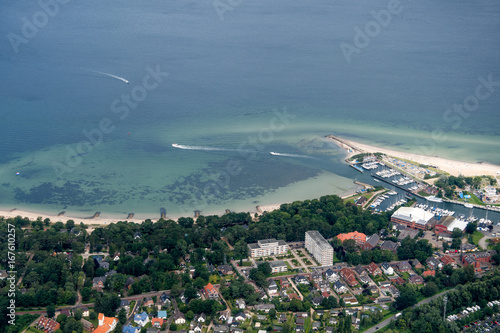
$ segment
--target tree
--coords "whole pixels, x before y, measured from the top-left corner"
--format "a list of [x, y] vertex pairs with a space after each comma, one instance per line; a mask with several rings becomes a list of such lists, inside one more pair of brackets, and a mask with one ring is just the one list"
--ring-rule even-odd
[[90, 320], [95, 320], [97, 319], [97, 315], [95, 311], [91, 311], [93, 312], [90, 312], [89, 317]]
[[461, 229], [457, 228], [454, 228], [452, 232], [452, 238], [461, 238], [463, 234]]
[[51, 305], [48, 305], [46, 309], [47, 309], [47, 317], [49, 318], [53, 318], [55, 315], [55, 305], [53, 304], [49, 304]]
[[276, 317], [276, 310], [273, 308], [272, 307], [269, 311], [269, 315], [271, 319], [275, 319]]
[[259, 263], [257, 269], [261, 272], [267, 277], [271, 275], [272, 271], [272, 269], [269, 263], [267, 263], [269, 262]]
[[468, 223], [465, 229], [465, 232], [469, 234], [473, 234], [477, 229], [477, 225], [478, 226], [476, 222], [472, 222]]
[[177, 331], [178, 329], [177, 324], [173, 323], [171, 323], [170, 326], [170, 331]]
[[123, 308], [121, 308], [118, 314], [118, 318], [119, 322], [123, 325], [126, 323], [127, 317], [126, 310]]
[[343, 242], [343, 246], [346, 252], [351, 253], [356, 251], [356, 243], [354, 239], [348, 239]]
[[418, 292], [415, 286], [413, 285], [404, 285], [400, 287], [400, 294], [395, 303], [395, 308], [399, 310], [402, 310], [417, 303]]
[[186, 312], [185, 316], [186, 320], [187, 320], [191, 321], [194, 317], [194, 312], [190, 310]]
[[436, 283], [431, 281], [429, 283], [428, 281], [424, 287], [422, 287], [421, 292], [424, 296], [428, 297], [433, 295], [437, 293], [439, 289]]

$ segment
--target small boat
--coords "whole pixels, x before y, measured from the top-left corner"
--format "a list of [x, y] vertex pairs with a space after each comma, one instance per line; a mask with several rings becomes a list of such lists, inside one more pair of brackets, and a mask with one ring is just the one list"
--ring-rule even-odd
[[395, 195], [398, 193], [394, 191], [390, 191], [386, 193], [389, 195]]
[[473, 205], [469, 203], [464, 203], [464, 207], [469, 208], [473, 208]]
[[274, 152], [270, 152], [271, 155], [279, 156], [279, 153]]
[[440, 198], [438, 198], [434, 196], [431, 196], [427, 197], [428, 202], [429, 201], [436, 202], [442, 202], [444, 201]]

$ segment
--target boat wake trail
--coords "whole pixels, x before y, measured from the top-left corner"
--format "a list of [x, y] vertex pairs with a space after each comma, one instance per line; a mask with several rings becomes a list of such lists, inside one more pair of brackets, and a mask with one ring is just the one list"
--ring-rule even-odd
[[294, 154], [280, 153], [274, 152], [270, 152], [271, 155], [278, 156], [286, 157], [297, 158], [301, 158], [312, 159], [313, 157], [308, 156], [304, 155]]
[[238, 149], [225, 148], [221, 148], [204, 146], [198, 146], [180, 145], [175, 143], [171, 145], [173, 146], [172, 147], [180, 149], [188, 150], [205, 151], [210, 151], [231, 152], [253, 152], [255, 151]]
[[129, 81], [122, 77], [117, 76], [112, 74], [98, 71], [95, 71], [95, 73], [96, 73], [110, 77], [125, 82], [127, 84], [129, 84]]

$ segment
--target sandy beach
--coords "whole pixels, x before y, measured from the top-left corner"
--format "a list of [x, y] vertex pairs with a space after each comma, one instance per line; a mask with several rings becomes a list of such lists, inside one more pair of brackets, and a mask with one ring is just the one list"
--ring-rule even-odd
[[421, 155], [384, 148], [377, 147], [330, 135], [326, 137], [333, 141], [342, 148], [346, 149], [348, 157], [361, 153], [375, 153], [379, 152], [396, 158], [409, 160], [419, 164], [432, 165], [443, 171], [455, 176], [463, 175], [464, 176], [479, 176], [486, 175], [497, 176], [500, 172], [500, 166], [486, 163], [472, 163], [453, 160], [430, 156]]

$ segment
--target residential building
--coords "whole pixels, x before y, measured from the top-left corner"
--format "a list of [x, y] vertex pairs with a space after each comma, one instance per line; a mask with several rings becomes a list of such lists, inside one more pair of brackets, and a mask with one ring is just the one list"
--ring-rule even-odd
[[276, 261], [272, 261], [268, 262], [272, 270], [272, 273], [277, 273], [286, 272], [288, 267], [285, 261], [278, 260]]
[[158, 318], [167, 319], [167, 311], [163, 310], [159, 310], [161, 311], [158, 311], [157, 316]]
[[134, 322], [140, 326], [143, 327], [149, 322], [149, 319], [148, 315], [144, 310], [143, 312], [134, 316]]
[[149, 306], [153, 306], [154, 304], [154, 303], [151, 297], [146, 297], [144, 302], [144, 306], [148, 307]]
[[344, 242], [345, 240], [352, 239], [356, 242], [356, 245], [360, 246], [366, 243], [366, 236], [364, 233], [360, 233], [356, 231], [348, 233], [340, 234], [336, 236], [340, 241]]
[[323, 266], [331, 266], [333, 263], [333, 248], [323, 237], [318, 231], [307, 231], [305, 235], [305, 245], [306, 249], [310, 252], [319, 264]]
[[98, 327], [92, 332], [95, 333], [108, 333], [114, 330], [118, 322], [117, 318], [113, 317], [105, 317], [104, 314], [100, 313], [98, 315]]
[[383, 263], [380, 267], [384, 274], [389, 275], [393, 275], [394, 273], [394, 271], [392, 267], [387, 263]]
[[411, 265], [406, 261], [402, 261], [397, 264], [398, 271], [401, 272], [407, 272], [411, 271]]
[[89, 332], [93, 332], [95, 328], [93, 324], [89, 321], [83, 318], [79, 321], [82, 323], [83, 327], [83, 329]]
[[366, 268], [370, 274], [374, 276], [381, 275], [382, 273], [381, 269], [373, 262], [366, 267]]
[[353, 286], [358, 284], [357, 279], [356, 281], [355, 275], [353, 271], [347, 268], [344, 268], [340, 270], [340, 274], [343, 279], [349, 284], [347, 285]]
[[427, 230], [430, 225], [428, 227], [428, 223], [435, 215], [420, 208], [408, 207], [400, 207], [391, 217], [391, 222], [400, 224], [405, 225], [411, 228], [422, 230]]
[[451, 257], [447, 255], [443, 255], [439, 260], [444, 264], [442, 265], [450, 265], [454, 267], [458, 266], [457, 265], [456, 261]]
[[371, 280], [368, 276], [365, 275], [361, 275], [359, 278], [359, 280], [362, 281], [360, 282], [364, 284], [368, 284], [372, 281]]
[[368, 238], [365, 243], [361, 245], [361, 248], [364, 250], [370, 250], [374, 248], [378, 245], [378, 243], [380, 240], [380, 238], [378, 234], [374, 234]]
[[140, 331], [140, 327], [135, 327], [128, 325], [127, 326], [123, 326], [122, 331], [124, 333], [139, 333]]
[[222, 275], [229, 275], [234, 273], [231, 265], [220, 265], [217, 267], [217, 271]]
[[360, 265], [359, 265], [355, 267], [354, 270], [359, 276], [366, 274], [366, 272], [364, 268]]
[[174, 314], [174, 320], [175, 324], [180, 325], [187, 323], [185, 317], [183, 313], [179, 311], [176, 311]]
[[171, 300], [169, 295], [164, 292], [163, 292], [160, 297], [160, 302], [167, 307], [170, 307], [171, 303]]
[[259, 240], [257, 243], [248, 244], [249, 251], [252, 258], [266, 256], [284, 254], [289, 250], [288, 246], [285, 241], [272, 238], [272, 239]]
[[103, 277], [97, 277], [93, 278], [93, 284], [92, 289], [96, 289], [97, 291], [101, 292], [104, 287], [104, 284], [106, 280], [106, 277], [102, 276]]
[[423, 278], [421, 276], [417, 275], [411, 275], [409, 278], [409, 282], [415, 284], [423, 284], [424, 282]]
[[246, 304], [244, 300], [242, 299], [237, 299], [235, 302], [237, 307], [241, 310], [244, 310], [246, 308]]
[[427, 266], [432, 270], [441, 269], [443, 266], [443, 264], [435, 258], [433, 257], [429, 257], [426, 261]]
[[399, 244], [389, 240], [385, 241], [384, 241], [382, 245], [381, 244], [380, 249], [385, 250], [392, 251], [390, 252], [397, 253], [397, 249], [399, 246]]
[[411, 265], [416, 269], [422, 269], [425, 267], [418, 261], [420, 260], [414, 259], [412, 260], [411, 261]]
[[332, 283], [338, 281], [339, 277], [339, 275], [330, 268], [329, 269], [325, 271], [325, 277], [328, 282]]
[[164, 321], [164, 319], [162, 318], [153, 318], [151, 321], [151, 325], [154, 327], [159, 328], [163, 325]]
[[270, 279], [269, 281], [268, 290], [269, 294], [274, 294], [278, 293], [278, 288], [277, 284], [274, 280]]
[[441, 233], [447, 234], [451, 234], [453, 230], [455, 223], [456, 218], [452, 216], [442, 216], [441, 218], [437, 219], [435, 218], [436, 222], [434, 228], [436, 234], [443, 234]]
[[60, 324], [55, 320], [46, 317], [42, 317], [38, 320], [37, 327], [38, 329], [42, 330], [47, 333], [52, 333], [56, 331], [56, 330], [60, 328]]
[[435, 276], [435, 271], [433, 270], [427, 270], [422, 273], [423, 277], [431, 276]]
[[286, 289], [290, 287], [290, 284], [287, 278], [286, 277], [282, 277], [281, 279], [280, 277], [280, 281], [281, 287], [282, 289]]
[[255, 310], [258, 311], [262, 311], [266, 313], [268, 313], [271, 309], [275, 309], [275, 305], [271, 303], [262, 303], [260, 304], [256, 304], [254, 307]]
[[298, 284], [309, 284], [309, 282], [307, 278], [305, 276], [301, 275], [296, 275], [295, 278], [295, 283]]
[[210, 299], [216, 299], [219, 297], [218, 292], [214, 286], [210, 283], [208, 283], [204, 288], [204, 289], [206, 296]]
[[347, 292], [348, 289], [347, 288], [342, 282], [338, 281], [334, 283], [334, 289], [337, 293], [341, 294]]

